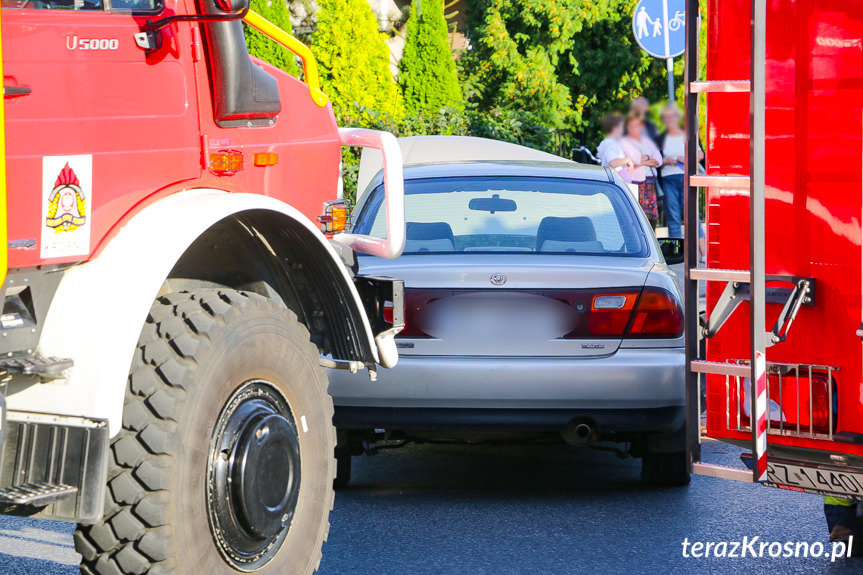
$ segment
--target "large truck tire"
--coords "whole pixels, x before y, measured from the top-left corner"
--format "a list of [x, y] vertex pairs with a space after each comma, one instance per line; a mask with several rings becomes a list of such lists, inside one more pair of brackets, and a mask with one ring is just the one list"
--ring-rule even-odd
[[139, 341], [128, 382], [121, 430], [112, 440], [104, 518], [94, 525], [79, 525], [74, 537], [76, 550], [82, 555], [81, 573], [97, 575], [141, 574], [206, 575], [253, 573], [307, 575], [317, 570], [333, 504], [335, 430], [332, 424], [332, 403], [317, 349], [293, 313], [280, 304], [256, 294], [224, 289], [202, 289], [165, 295], [154, 302]]

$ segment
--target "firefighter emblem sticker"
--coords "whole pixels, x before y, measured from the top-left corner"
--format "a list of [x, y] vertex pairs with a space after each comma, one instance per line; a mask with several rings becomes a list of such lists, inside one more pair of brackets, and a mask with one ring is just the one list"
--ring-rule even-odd
[[41, 238], [41, 258], [52, 258], [90, 254], [90, 230], [92, 183], [92, 155], [60, 156], [43, 158], [43, 224]]

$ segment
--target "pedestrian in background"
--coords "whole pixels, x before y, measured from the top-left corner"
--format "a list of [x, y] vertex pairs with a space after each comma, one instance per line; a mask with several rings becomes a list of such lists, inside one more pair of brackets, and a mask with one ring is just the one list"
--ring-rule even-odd
[[[665, 196], [666, 219], [669, 237], [676, 238], [684, 238], [682, 226], [684, 219], [684, 202], [685, 192], [684, 183], [686, 144], [686, 134], [681, 125], [682, 115], [679, 109], [673, 104], [669, 104], [662, 110], [661, 117], [665, 130], [659, 137], [659, 147], [664, 159], [660, 172], [661, 178], [661, 183]], [[704, 240], [704, 231], [699, 218], [697, 222], [697, 229], [700, 250], [703, 256], [705, 252]], [[700, 145], [697, 145], [697, 160], [700, 164], [704, 159], [704, 154]]]
[[618, 114], [609, 114], [600, 119], [600, 127], [606, 138], [600, 144], [597, 150], [597, 155], [600, 160], [602, 165], [613, 169], [625, 167], [633, 168], [634, 164], [631, 159], [627, 157], [623, 150], [621, 143], [623, 136], [623, 129], [624, 119], [622, 115]]
[[624, 167], [619, 174], [626, 182], [638, 185], [638, 200], [651, 225], [655, 229], [658, 219], [657, 168], [661, 166], [663, 161], [661, 154], [656, 145], [646, 133], [644, 115], [638, 111], [633, 110], [627, 115], [625, 124], [626, 136], [620, 140], [621, 146], [625, 154], [633, 163], [633, 167]]
[[643, 129], [646, 133], [646, 136], [658, 146], [659, 133], [657, 127], [649, 118], [649, 110], [650, 102], [645, 96], [639, 96], [632, 101], [630, 105], [630, 112], [640, 113], [643, 119]]
[[666, 220], [669, 237], [678, 238], [683, 237], [682, 230], [684, 199], [684, 173], [686, 146], [686, 134], [680, 125], [682, 116], [677, 108], [673, 105], [667, 105], [661, 113], [661, 121], [666, 129], [659, 139], [659, 144], [663, 159], [662, 167], [660, 171], [663, 189], [665, 193]]

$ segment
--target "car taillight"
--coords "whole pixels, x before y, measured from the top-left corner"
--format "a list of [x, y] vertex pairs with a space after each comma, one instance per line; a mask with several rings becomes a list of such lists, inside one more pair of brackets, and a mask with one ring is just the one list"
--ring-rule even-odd
[[676, 300], [669, 292], [661, 288], [645, 287], [638, 302], [636, 310], [633, 315], [631, 324], [627, 332], [626, 337], [674, 338], [679, 337], [683, 334], [684, 326], [683, 312]]
[[[404, 298], [405, 304], [404, 320], [405, 324], [403, 330], [395, 337], [400, 338], [428, 338], [431, 337], [419, 327], [419, 317], [427, 304], [443, 295], [437, 292], [432, 293], [406, 289]], [[445, 292], [445, 296], [452, 295], [452, 292]], [[392, 318], [392, 311], [390, 306], [389, 317]], [[385, 317], [387, 312], [385, 308]]]
[[638, 290], [617, 293], [605, 293], [593, 296], [590, 307], [589, 318], [589, 331], [591, 335], [604, 336], [622, 336], [626, 329], [639, 294]]
[[604, 291], [593, 296], [591, 300], [589, 320], [589, 335], [603, 337], [666, 338], [675, 338], [682, 335], [684, 323], [683, 312], [671, 294], [662, 288], [646, 287], [642, 289], [625, 289], [618, 292]]

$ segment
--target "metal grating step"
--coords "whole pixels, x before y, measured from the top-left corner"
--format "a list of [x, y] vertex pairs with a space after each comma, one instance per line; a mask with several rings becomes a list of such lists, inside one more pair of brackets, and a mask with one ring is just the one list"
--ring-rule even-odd
[[753, 482], [753, 472], [747, 469], [706, 463], [694, 462], [692, 466], [692, 472], [696, 474], [701, 475], [741, 481], [748, 482]]
[[690, 93], [747, 93], [751, 91], [751, 82], [748, 80], [740, 80], [738, 81], [695, 81], [690, 83]]
[[716, 187], [726, 189], [741, 189], [750, 190], [750, 178], [747, 176], [725, 175], [691, 175], [689, 179], [690, 186], [697, 187]]
[[751, 273], [746, 270], [736, 270], [712, 268], [691, 268], [689, 271], [690, 280], [719, 281], [745, 283], [750, 283], [751, 279]]
[[72, 359], [67, 358], [49, 357], [45, 357], [38, 355], [7, 358], [0, 360], [0, 366], [13, 374], [38, 375], [46, 379], [56, 379], [62, 376], [64, 371], [72, 367], [74, 363]]
[[711, 374], [739, 377], [749, 377], [751, 374], [751, 366], [743, 364], [697, 360], [693, 360], [690, 364], [692, 372], [698, 373]]
[[45, 483], [29, 483], [0, 489], [0, 504], [44, 506], [74, 494], [79, 490], [75, 487], [62, 484], [58, 485]]

